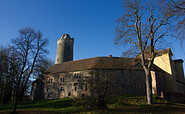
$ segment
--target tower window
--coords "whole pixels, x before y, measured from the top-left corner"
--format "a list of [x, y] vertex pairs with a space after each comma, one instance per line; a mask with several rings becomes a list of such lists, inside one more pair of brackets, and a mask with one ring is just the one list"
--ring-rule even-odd
[[75, 87], [75, 91], [77, 91], [77, 87]]
[[70, 50], [70, 46], [68, 46], [67, 49]]

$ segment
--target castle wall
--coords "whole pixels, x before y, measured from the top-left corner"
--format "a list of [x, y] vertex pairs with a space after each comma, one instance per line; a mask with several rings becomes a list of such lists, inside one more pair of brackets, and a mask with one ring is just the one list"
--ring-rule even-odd
[[[44, 89], [45, 99], [53, 99], [60, 98], [73, 97], [84, 96], [88, 96], [90, 94], [88, 89], [87, 91], [86, 89], [86, 85], [84, 81], [87, 77], [91, 76], [92, 75], [88, 73], [92, 71], [90, 70], [85, 70], [83, 71], [79, 71], [63, 73], [54, 74], [45, 76], [45, 84], [46, 82]], [[52, 82], [51, 84], [51, 80], [52, 78]]]
[[43, 90], [44, 84], [43, 82], [40, 78], [38, 79], [32, 83], [31, 97], [30, 95], [31, 99], [32, 100], [39, 100], [44, 99], [44, 94]]
[[183, 64], [182, 66], [183, 61], [181, 59], [180, 61], [176, 60], [178, 61], [173, 61], [174, 63], [175, 68], [176, 72], [176, 76], [177, 90], [178, 92], [185, 93], [185, 81], [184, 77]]
[[164, 77], [165, 83], [165, 88], [166, 90], [164, 91], [169, 92], [177, 92], [176, 78], [175, 75], [176, 73], [174, 71], [173, 63], [171, 55], [169, 53], [165, 53], [160, 56], [155, 57], [154, 62], [154, 64], [166, 72], [164, 74], [165, 79]]
[[[95, 69], [97, 70], [88, 70], [76, 71], [64, 73], [53, 74], [45, 76], [45, 79], [44, 84], [45, 82], [44, 91], [45, 99], [53, 99], [71, 97], [85, 97], [93, 95], [88, 84], [85, 80], [88, 80], [88, 78], [96, 76], [98, 71], [101, 74], [107, 74], [105, 75], [98, 75], [101, 76], [113, 75], [116, 83], [115, 83], [117, 87], [117, 92], [114, 92], [118, 95], [123, 94], [131, 94], [144, 95], [146, 94], [145, 90], [146, 90], [144, 70], [131, 70], [133, 69], [127, 70], [108, 70], [110, 69], [99, 70]], [[161, 81], [155, 81], [155, 93], [153, 94], [159, 94], [163, 91], [164, 87], [161, 87], [163, 83], [161, 78], [163, 74], [157, 73], [155, 73], [155, 77]]]

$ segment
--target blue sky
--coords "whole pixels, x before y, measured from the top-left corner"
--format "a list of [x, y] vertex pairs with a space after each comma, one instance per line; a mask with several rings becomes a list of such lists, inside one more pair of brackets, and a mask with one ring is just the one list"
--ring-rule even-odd
[[[10, 39], [14, 38], [18, 36], [18, 31], [25, 27], [33, 27], [37, 30], [41, 30], [45, 37], [49, 39], [48, 49], [51, 53], [47, 56], [55, 61], [57, 41], [64, 33], [68, 33], [69, 35], [75, 39], [74, 44], [74, 60], [76, 60], [94, 57], [101, 56], [106, 56], [111, 55], [119, 57], [124, 50], [121, 47], [117, 47], [113, 44], [113, 40], [115, 36], [115, 20], [121, 16], [122, 12], [121, 0], [0, 0], [0, 45], [7, 45]], [[176, 41], [174, 42], [172, 51], [174, 55], [173, 59], [178, 59], [180, 58], [185, 59], [184, 55], [184, 50], [180, 52], [179, 43], [180, 42]]]

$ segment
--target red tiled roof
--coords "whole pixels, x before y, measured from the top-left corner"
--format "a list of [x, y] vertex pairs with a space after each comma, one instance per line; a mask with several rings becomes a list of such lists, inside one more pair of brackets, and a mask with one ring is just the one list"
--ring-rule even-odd
[[81, 60], [65, 62], [61, 64], [56, 64], [50, 68], [48, 70], [49, 73], [55, 73], [64, 72], [75, 71], [89, 69], [127, 69], [135, 64], [136, 64], [136, 62], [138, 63], [136, 59], [131, 58], [111, 57], [112, 58], [108, 57], [95, 57], [93, 58], [83, 59]]
[[[65, 62], [61, 64], [56, 64], [50, 68], [48, 69], [48, 73], [57, 73], [73, 71], [85, 70], [92, 69], [138, 69], [142, 70], [143, 69], [142, 66], [138, 66], [137, 64], [139, 64], [140, 60], [141, 59], [130, 58], [114, 57], [96, 57], [92, 58], [84, 59], [81, 60]], [[155, 64], [153, 68], [157, 69], [157, 65], [156, 67]]]

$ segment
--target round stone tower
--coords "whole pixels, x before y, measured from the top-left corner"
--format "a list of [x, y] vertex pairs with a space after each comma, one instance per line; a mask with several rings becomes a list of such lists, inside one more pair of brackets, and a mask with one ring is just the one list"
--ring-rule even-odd
[[57, 40], [57, 46], [56, 59], [55, 64], [58, 64], [69, 61], [73, 61], [73, 52], [74, 38], [72, 38], [67, 34], [63, 34], [61, 38]]

